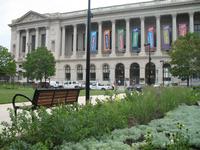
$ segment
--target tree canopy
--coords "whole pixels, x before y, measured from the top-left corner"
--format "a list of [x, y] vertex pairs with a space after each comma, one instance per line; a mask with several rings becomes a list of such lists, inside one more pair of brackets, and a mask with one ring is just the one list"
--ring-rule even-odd
[[11, 53], [9, 53], [7, 48], [0, 46], [0, 76], [14, 76], [16, 72], [16, 64], [13, 57], [12, 57]]
[[40, 47], [33, 51], [31, 53], [27, 54], [26, 61], [22, 64], [23, 68], [26, 72], [23, 74], [29, 79], [36, 79], [42, 81], [43, 77], [45, 80], [49, 77], [54, 75], [55, 73], [55, 60], [53, 54], [49, 51], [48, 51], [46, 47]]
[[170, 52], [171, 62], [170, 62], [172, 66], [171, 71], [172, 75], [175, 76], [179, 77], [181, 79], [187, 79], [189, 86], [189, 78], [193, 76], [195, 74], [200, 74], [200, 35], [196, 33], [189, 33], [185, 36], [182, 36], [178, 38], [172, 46], [172, 51]]

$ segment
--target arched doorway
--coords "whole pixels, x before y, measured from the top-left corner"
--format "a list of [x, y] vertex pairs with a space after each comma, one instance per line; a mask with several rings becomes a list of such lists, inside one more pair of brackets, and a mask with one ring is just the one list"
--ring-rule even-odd
[[124, 85], [124, 80], [125, 76], [124, 69], [124, 65], [120, 63], [116, 65], [115, 72], [115, 81], [117, 85]]
[[140, 69], [139, 64], [135, 63], [132, 63], [130, 67], [130, 85], [139, 84], [140, 76]]
[[[149, 67], [149, 63], [146, 64], [145, 69], [145, 82], [150, 85], [153, 84], [155, 84], [156, 74], [156, 69], [155, 64], [151, 62]], [[149, 69], [150, 67], [150, 71]]]

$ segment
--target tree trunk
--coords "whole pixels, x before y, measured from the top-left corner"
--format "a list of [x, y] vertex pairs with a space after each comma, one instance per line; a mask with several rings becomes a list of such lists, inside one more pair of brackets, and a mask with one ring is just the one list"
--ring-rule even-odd
[[189, 75], [187, 78], [187, 87], [189, 87]]

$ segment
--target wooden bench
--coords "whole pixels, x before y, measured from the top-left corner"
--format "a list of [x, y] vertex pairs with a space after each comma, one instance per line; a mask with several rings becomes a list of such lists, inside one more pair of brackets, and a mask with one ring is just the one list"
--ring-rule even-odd
[[[13, 97], [12, 102], [14, 110], [15, 116], [17, 115], [17, 110], [19, 109], [30, 110], [34, 110], [41, 106], [49, 108], [57, 105], [66, 104], [72, 104], [76, 102], [78, 102], [78, 98], [80, 90], [81, 89], [36, 89], [34, 93], [33, 98], [31, 99], [28, 97], [22, 94], [17, 94]], [[27, 99], [27, 100], [31, 102], [32, 106], [31, 104], [30, 107], [24, 106], [16, 106], [16, 100], [18, 97]]]

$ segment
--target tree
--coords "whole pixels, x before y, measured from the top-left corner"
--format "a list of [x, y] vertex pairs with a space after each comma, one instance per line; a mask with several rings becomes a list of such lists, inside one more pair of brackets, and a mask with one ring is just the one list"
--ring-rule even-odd
[[34, 51], [28, 54], [27, 53], [26, 61], [22, 64], [23, 68], [26, 72], [23, 74], [29, 79], [35, 79], [40, 80], [41, 83], [43, 78], [44, 78], [46, 83], [46, 79], [49, 77], [54, 75], [55, 73], [55, 60], [53, 54], [49, 51], [48, 51], [46, 47], [41, 47], [39, 48], [38, 48]]
[[170, 62], [172, 66], [171, 71], [172, 75], [184, 80], [187, 80], [187, 86], [189, 86], [189, 79], [195, 74], [200, 74], [200, 35], [195, 33], [188, 33], [186, 36], [182, 36], [178, 38], [172, 46], [172, 51], [170, 52], [171, 62]]
[[7, 78], [14, 76], [16, 72], [16, 64], [13, 57], [12, 57], [11, 53], [9, 53], [7, 48], [0, 46], [0, 77], [9, 77]]

